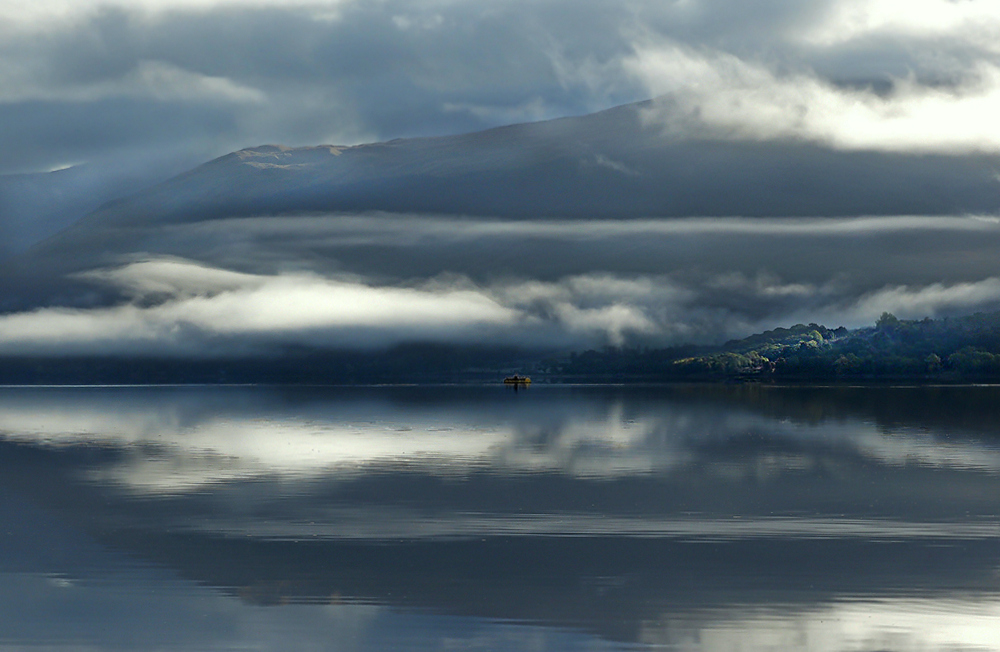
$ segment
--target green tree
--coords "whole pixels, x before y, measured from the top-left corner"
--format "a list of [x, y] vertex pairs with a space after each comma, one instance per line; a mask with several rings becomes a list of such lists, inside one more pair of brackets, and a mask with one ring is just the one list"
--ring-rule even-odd
[[877, 321], [876, 326], [879, 330], [888, 331], [896, 330], [900, 324], [900, 320], [893, 314], [889, 312], [883, 312]]

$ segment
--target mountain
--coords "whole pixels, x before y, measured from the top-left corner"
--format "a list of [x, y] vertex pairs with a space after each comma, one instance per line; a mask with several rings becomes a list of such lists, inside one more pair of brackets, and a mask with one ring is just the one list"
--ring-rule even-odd
[[175, 163], [161, 163], [138, 166], [88, 164], [75, 166], [50, 172], [0, 175], [0, 256], [16, 254], [68, 227], [85, 215], [114, 199], [134, 194], [141, 189], [163, 181], [184, 168]]
[[[178, 257], [249, 272], [304, 266], [324, 274], [334, 269], [367, 275], [387, 273], [394, 278], [430, 277], [443, 270], [473, 276], [489, 265], [496, 275], [516, 268], [535, 278], [627, 266], [636, 272], [658, 273], [658, 255], [636, 268], [626, 251], [609, 262], [598, 246], [583, 256], [576, 252], [558, 269], [551, 264], [552, 252], [528, 237], [512, 243], [483, 240], [481, 249], [420, 251], [343, 245], [345, 234], [328, 232], [334, 217], [360, 214], [369, 219], [416, 214], [511, 221], [541, 219], [564, 221], [690, 216], [782, 217], [793, 216], [952, 215], [1000, 212], [996, 180], [1000, 157], [984, 155], [915, 155], [865, 151], [838, 151], [799, 141], [768, 142], [677, 139], [653, 119], [654, 100], [583, 116], [502, 127], [465, 135], [404, 139], [355, 146], [257, 147], [231, 153], [166, 181], [107, 203], [11, 263], [0, 273], [17, 292], [0, 297], [0, 310], [12, 311], [55, 300], [74, 304], [103, 291], [86, 284], [65, 288], [66, 275], [134, 260], [137, 254]], [[313, 219], [305, 233], [300, 219]]]
[[330, 146], [304, 147], [263, 146], [234, 152], [128, 198], [105, 205], [86, 219], [88, 223], [123, 223], [178, 222], [224, 217], [315, 212], [416, 212], [507, 217], [610, 218], [689, 216], [807, 216], [945, 214], [998, 211], [1000, 203], [995, 174], [1000, 156], [918, 155], [832, 150], [804, 142], [677, 140], [650, 117], [654, 102], [642, 102], [584, 116], [508, 126], [465, 135], [404, 139], [350, 147]]

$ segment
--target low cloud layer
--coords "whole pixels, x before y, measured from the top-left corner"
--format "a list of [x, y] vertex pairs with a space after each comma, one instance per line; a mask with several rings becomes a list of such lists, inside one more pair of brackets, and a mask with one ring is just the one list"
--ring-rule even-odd
[[779, 326], [815, 322], [831, 327], [871, 325], [885, 310], [904, 318], [937, 317], [1000, 309], [1000, 281], [994, 255], [1000, 244], [1000, 222], [991, 217], [811, 219], [795, 220], [693, 219], [610, 221], [518, 221], [370, 214], [235, 219], [97, 232], [93, 239], [104, 248], [57, 249], [29, 260], [28, 272], [63, 265], [66, 271], [38, 286], [32, 278], [10, 279], [3, 303], [22, 306], [0, 315], [0, 353], [9, 354], [152, 353], [183, 356], [270, 355], [291, 346], [368, 350], [409, 342], [518, 345], [562, 351], [623, 344], [662, 346], [684, 343], [717, 343]]
[[231, 354], [270, 344], [304, 344], [357, 347], [379, 346], [405, 340], [465, 340], [473, 335], [513, 326], [519, 314], [476, 291], [456, 288], [446, 289], [374, 287], [363, 282], [334, 280], [295, 274], [267, 276], [240, 274], [179, 261], [149, 261], [114, 270], [94, 272], [87, 276], [119, 287], [135, 298], [133, 303], [89, 310], [45, 309], [4, 317], [0, 333], [7, 354], [20, 350], [130, 353], [149, 352]]
[[277, 347], [299, 344], [324, 348], [368, 349], [413, 341], [481, 344], [536, 345], [550, 348], [601, 343], [623, 344], [631, 334], [657, 335], [664, 330], [649, 313], [650, 304], [669, 300], [679, 289], [647, 279], [622, 279], [598, 276], [571, 277], [560, 283], [527, 282], [481, 287], [462, 277], [433, 279], [409, 286], [378, 286], [358, 279], [326, 278], [300, 273], [265, 275], [237, 273], [179, 260], [154, 260], [86, 274], [89, 279], [115, 286], [133, 299], [126, 304], [88, 309], [46, 308], [0, 317], [0, 352], [54, 354], [79, 353], [218, 355], [273, 353]]
[[[946, 281], [902, 282], [912, 265], [938, 265], [928, 250], [926, 260], [909, 260], [909, 251], [874, 262], [866, 269], [837, 268], [818, 259], [814, 268], [795, 274], [795, 259], [782, 271], [755, 256], [747, 267], [724, 259], [725, 250], [749, 237], [737, 221], [730, 232], [709, 221], [700, 224], [685, 222], [617, 225], [617, 231], [597, 239], [605, 249], [603, 259], [574, 260], [581, 249], [565, 241], [589, 236], [554, 224], [519, 224], [521, 232], [558, 234], [568, 252], [554, 248], [548, 273], [534, 274], [530, 263], [513, 275], [484, 275], [457, 265], [422, 276], [378, 276], [321, 265], [310, 270], [259, 269], [236, 271], [214, 263], [159, 257], [75, 274], [76, 281], [117, 293], [118, 300], [89, 307], [49, 305], [0, 316], [0, 354], [59, 354], [268, 355], [294, 345], [336, 349], [372, 349], [410, 342], [516, 345], [561, 350], [625, 344], [666, 345], [693, 342], [717, 342], [770, 328], [809, 321], [854, 327], [872, 324], [884, 310], [909, 319], [963, 313], [1000, 307], [1000, 279], [986, 267]], [[619, 263], [633, 255], [641, 264], [643, 251], [630, 249], [629, 228], [648, 238], [659, 229], [689, 247], [711, 235], [729, 245], [711, 247], [720, 258], [704, 260], [702, 269], [655, 261], [642, 271], [606, 265], [616, 260], [606, 248], [617, 249]], [[833, 259], [881, 228], [875, 224], [821, 223], [810, 236]], [[818, 246], [795, 232], [805, 225], [774, 223], [751, 235], [770, 232], [775, 250], [794, 244]], [[474, 259], [478, 236], [503, 226], [482, 224], [451, 233], [452, 246], [466, 248]], [[412, 258], [401, 265], [440, 264], [434, 251], [411, 242], [401, 249]], [[990, 223], [964, 221], [949, 232], [980, 240], [996, 231]], [[384, 242], [396, 237], [387, 229], [368, 236]], [[528, 249], [538, 245], [522, 233], [517, 242]], [[929, 231], [926, 246], [942, 240], [940, 232]], [[255, 259], [252, 253], [242, 257], [244, 268]], [[592, 271], [574, 270], [570, 265], [593, 266]], [[307, 261], [310, 256], [296, 255], [283, 259]], [[406, 234], [419, 241], [419, 227]], [[559, 272], [559, 256], [567, 256]], [[424, 224], [430, 231], [441, 225]]]

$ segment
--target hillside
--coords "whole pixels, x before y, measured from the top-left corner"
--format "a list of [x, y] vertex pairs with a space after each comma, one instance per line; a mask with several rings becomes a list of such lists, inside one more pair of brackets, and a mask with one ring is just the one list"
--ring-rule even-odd
[[551, 374], [564, 378], [667, 381], [672, 380], [706, 380], [861, 381], [906, 380], [925, 382], [958, 382], [1000, 379], [1000, 313], [979, 313], [959, 318], [901, 320], [885, 312], [874, 326], [849, 331], [842, 327], [832, 329], [816, 324], [802, 324], [767, 331], [711, 349], [611, 349], [575, 354], [565, 360], [547, 362]]
[[176, 166], [163, 165], [138, 169], [131, 169], [94, 165], [83, 165], [42, 173], [0, 175], [0, 257], [18, 253], [68, 227], [85, 215], [116, 198], [134, 194], [137, 190], [159, 182], [177, 172]]
[[318, 212], [390, 211], [507, 217], [606, 218], [690, 216], [804, 216], [949, 214], [1000, 210], [1000, 198], [995, 191], [996, 156], [908, 155], [859, 151], [836, 152], [793, 141], [774, 143], [677, 140], [649, 118], [650, 101], [583, 116], [508, 126], [465, 135], [404, 139], [347, 147], [329, 145], [309, 147], [262, 146], [234, 152], [128, 198], [105, 205], [90, 216], [85, 223], [145, 224], [241, 216]]

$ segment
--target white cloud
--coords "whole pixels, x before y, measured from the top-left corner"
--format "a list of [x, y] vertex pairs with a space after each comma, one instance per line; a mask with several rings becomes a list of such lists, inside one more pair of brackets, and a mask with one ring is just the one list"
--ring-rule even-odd
[[[888, 36], [972, 38], [995, 47], [1000, 46], [1000, 5], [993, 0], [841, 0], [831, 5], [830, 10], [822, 17], [822, 21], [801, 35], [806, 42], [827, 47], [855, 39], [879, 35]], [[979, 37], [993, 35], [992, 43]]]
[[948, 285], [937, 283], [922, 287], [892, 286], [883, 288], [860, 299], [851, 311], [853, 319], [872, 323], [883, 311], [888, 311], [902, 318], [914, 318], [931, 317], [943, 311], [968, 311], [980, 306], [994, 305], [1000, 301], [1000, 278], [989, 278], [981, 281]]
[[300, 341], [320, 345], [374, 346], [407, 339], [464, 340], [478, 338], [485, 328], [513, 325], [519, 318], [518, 313], [479, 293], [464, 290], [440, 291], [415, 288], [376, 287], [355, 281], [341, 281], [296, 274], [269, 276], [242, 275], [178, 261], [149, 261], [94, 275], [126, 288], [138, 296], [154, 295], [163, 302], [148, 308], [130, 304], [88, 310], [46, 309], [0, 317], [0, 349], [9, 352], [54, 352], [63, 351], [131, 353], [144, 352], [177, 353], [207, 352], [206, 341], [217, 337], [226, 340], [216, 351], [224, 354], [261, 340], [276, 342]]
[[[297, 233], [333, 244], [410, 246], [431, 240], [457, 243], [478, 238], [507, 238], [556, 239], [560, 242], [583, 241], [607, 242], [622, 237], [658, 238], [684, 238], [719, 235], [783, 237], [814, 235], [837, 237], [889, 234], [949, 232], [990, 234], [1000, 231], [1000, 216], [912, 216], [825, 218], [716, 218], [585, 220], [505, 220], [485, 218], [472, 220], [442, 216], [372, 212], [364, 214], [323, 214], [307, 216], [283, 216], [279, 221], [268, 218], [232, 218], [166, 227], [168, 231], [193, 231], [192, 237], [209, 238], [223, 232], [238, 231], [272, 238]], [[616, 291], [635, 288], [634, 282], [626, 280], [627, 286], [615, 286]], [[612, 277], [605, 276], [600, 283], [608, 283]]]
[[[520, 345], [578, 349], [633, 343], [653, 345], [719, 342], [780, 326], [813, 321], [831, 326], [869, 326], [886, 310], [906, 319], [995, 309], [1000, 303], [1000, 278], [989, 276], [905, 284], [883, 274], [881, 281], [842, 274], [808, 279], [795, 275], [788, 278], [763, 268], [756, 271], [675, 269], [664, 274], [577, 273], [550, 280], [477, 280], [457, 274], [389, 284], [338, 274], [328, 277], [315, 272], [242, 273], [180, 259], [154, 259], [81, 275], [87, 280], [116, 287], [127, 300], [117, 305], [91, 308], [46, 308], [0, 316], [0, 353], [75, 354], [87, 353], [192, 355], [196, 356], [265, 353], [287, 345], [367, 349], [414, 341]], [[897, 226], [843, 220], [823, 224], [823, 234], [854, 239], [895, 233]], [[725, 229], [725, 220], [684, 224], [697, 239]], [[976, 233], [996, 227], [986, 220], [957, 220], [954, 231]], [[759, 233], [797, 234], [801, 225], [760, 224]], [[918, 221], [909, 228], [935, 230], [938, 221]], [[647, 231], [642, 223], [616, 226], [640, 234]], [[530, 235], [546, 225], [519, 225]], [[391, 222], [379, 234], [393, 240]]]
[[617, 303], [613, 305], [599, 308], [579, 308], [570, 304], [557, 305], [557, 313], [562, 324], [571, 332], [606, 332], [611, 344], [621, 347], [626, 341], [626, 333], [653, 334], [658, 331], [657, 326], [637, 307]]
[[5, 79], [0, 91], [0, 103], [9, 103], [33, 101], [92, 102], [109, 98], [139, 98], [160, 101], [201, 102], [221, 102], [239, 104], [260, 104], [268, 98], [264, 92], [224, 77], [207, 75], [187, 70], [166, 62], [145, 60], [138, 61], [132, 69], [116, 79], [104, 79], [88, 83], [78, 82], [72, 84], [52, 85], [40, 80], [36, 70], [23, 63], [16, 65], [10, 61], [0, 59], [0, 78]]
[[209, 76], [184, 70], [175, 66], [161, 62], [149, 61], [141, 61], [134, 72], [125, 80], [125, 87], [135, 93], [149, 96], [159, 100], [200, 100], [205, 99], [257, 103], [265, 100], [264, 92], [235, 82], [225, 77]]
[[414, 287], [376, 286], [357, 279], [334, 279], [301, 273], [267, 275], [241, 274], [185, 261], [163, 259], [135, 263], [121, 268], [88, 273], [83, 276], [124, 289], [136, 302], [93, 309], [46, 308], [0, 317], [0, 351], [11, 353], [117, 353], [226, 354], [262, 345], [298, 343], [316, 346], [366, 348], [408, 341], [543, 343], [554, 345], [570, 343], [623, 342], [629, 332], [651, 333], [657, 330], [640, 306], [628, 305], [601, 287], [609, 279], [571, 280], [566, 287], [542, 284], [539, 296], [515, 286], [477, 287], [462, 279], [433, 280]]
[[889, 649], [910, 652], [934, 650], [1000, 650], [996, 633], [996, 624], [1000, 614], [1000, 605], [993, 598], [944, 597], [940, 598], [890, 598], [879, 600], [844, 601], [809, 609], [781, 608], [746, 609], [740, 608], [701, 615], [666, 614], [661, 622], [646, 622], [639, 637], [641, 643], [658, 647], [694, 649], [704, 652], [719, 652], [731, 650], [768, 650], [795, 649], [810, 652], [832, 652], [840, 650]]
[[1000, 152], [1000, 125], [994, 117], [1000, 113], [1000, 67], [983, 61], [970, 67], [965, 78], [953, 86], [925, 86], [911, 79], [897, 79], [890, 94], [838, 87], [808, 72], [778, 74], [762, 64], [722, 52], [692, 48], [670, 43], [637, 45], [635, 55], [624, 62], [626, 71], [644, 81], [651, 94], [662, 97], [646, 114], [647, 120], [673, 134], [754, 140], [800, 139], [848, 150], [914, 151], [955, 153]]

